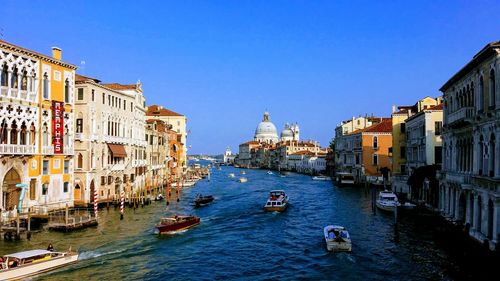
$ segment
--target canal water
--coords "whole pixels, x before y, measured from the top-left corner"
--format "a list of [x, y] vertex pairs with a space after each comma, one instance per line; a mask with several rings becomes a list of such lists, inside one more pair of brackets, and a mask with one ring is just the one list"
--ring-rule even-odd
[[[371, 208], [370, 194], [359, 188], [340, 188], [333, 186], [331, 182], [314, 181], [308, 176], [291, 173], [283, 178], [276, 175], [269, 175], [263, 170], [246, 170], [247, 184], [228, 177], [229, 172], [239, 176], [242, 170], [225, 166], [221, 170], [212, 170], [211, 181], [205, 179], [192, 188], [183, 189], [179, 204], [173, 200], [168, 208], [164, 200], [135, 210], [126, 208], [124, 220], [119, 221], [119, 212], [113, 208], [100, 210], [100, 226], [66, 234], [44, 231], [33, 235], [31, 240], [13, 241], [0, 241], [1, 254], [30, 249], [45, 248], [50, 242], [59, 250], [73, 249], [79, 251], [81, 259], [78, 263], [41, 276], [41, 280], [224, 280], [232, 279], [253, 280], [294, 280], [298, 279], [321, 280], [448, 280], [461, 279], [461, 267], [455, 264], [453, 256], [435, 242], [433, 230], [424, 223], [402, 218], [396, 230], [393, 216], [379, 213], [374, 215]], [[202, 222], [199, 226], [173, 236], [161, 237], [155, 234], [154, 226], [162, 216], [175, 213], [186, 213], [201, 216]], [[353, 243], [353, 251], [349, 253], [327, 253], [323, 238], [323, 226], [333, 223], [343, 225], [349, 229]], [[262, 209], [270, 189], [284, 189], [290, 195], [291, 207], [284, 213], [265, 213]], [[197, 193], [212, 194], [216, 199], [213, 204], [195, 210], [191, 203]]]

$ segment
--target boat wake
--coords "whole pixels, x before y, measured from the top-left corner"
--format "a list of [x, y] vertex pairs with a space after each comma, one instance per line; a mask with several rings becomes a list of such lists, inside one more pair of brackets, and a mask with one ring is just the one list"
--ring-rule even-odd
[[117, 250], [106, 252], [90, 251], [86, 251], [79, 254], [79, 260], [83, 260], [96, 258], [109, 255], [117, 254], [121, 253], [125, 251], [125, 249], [120, 249], [122, 250]]

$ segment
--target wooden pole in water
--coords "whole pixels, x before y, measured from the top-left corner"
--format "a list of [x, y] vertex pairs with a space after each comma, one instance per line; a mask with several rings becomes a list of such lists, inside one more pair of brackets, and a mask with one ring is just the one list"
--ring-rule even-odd
[[20, 234], [20, 216], [19, 212], [16, 212], [17, 216], [16, 217], [16, 232], [18, 238]]
[[67, 228], [69, 217], [69, 209], [68, 204], [66, 204], [65, 211], [65, 224]]

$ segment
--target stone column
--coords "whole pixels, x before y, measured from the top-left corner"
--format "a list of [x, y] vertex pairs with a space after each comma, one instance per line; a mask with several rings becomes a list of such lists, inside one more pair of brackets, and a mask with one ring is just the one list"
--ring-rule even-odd
[[500, 198], [496, 198], [494, 200], [493, 222], [493, 235], [492, 240], [496, 242], [496, 243], [500, 243], [500, 241], [498, 240], [500, 233]]
[[473, 167], [472, 168], [473, 174], [478, 174], [479, 170], [479, 158], [480, 160], [479, 153], [480, 149], [479, 146], [479, 139], [477, 135], [473, 133], [472, 146], [473, 151], [472, 155], [473, 159], [472, 158], [472, 163]]
[[[497, 130], [495, 133], [495, 147], [493, 153], [495, 153], [495, 159], [494, 157], [495, 162], [494, 166], [495, 168], [494, 173], [494, 177], [500, 177], [500, 130]], [[500, 80], [499, 83], [497, 84], [500, 84]], [[497, 103], [500, 104], [500, 102]]]
[[474, 194], [474, 203], [473, 220], [473, 224], [471, 228], [475, 230], [476, 230], [478, 222], [477, 220], [478, 216], [478, 196], [475, 192]]
[[458, 188], [457, 188], [454, 193], [454, 220], [458, 220], [459, 218], [459, 210], [460, 194], [461, 190]]

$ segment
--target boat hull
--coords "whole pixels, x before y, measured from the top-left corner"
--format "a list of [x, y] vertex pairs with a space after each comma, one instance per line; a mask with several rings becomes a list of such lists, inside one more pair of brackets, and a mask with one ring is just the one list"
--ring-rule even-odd
[[3, 271], [0, 271], [0, 280], [17, 280], [40, 274], [46, 272], [51, 271], [64, 266], [77, 262], [78, 258], [78, 254], [71, 254], [66, 256], [62, 257], [53, 258], [48, 260], [32, 263], [25, 265], [20, 265], [20, 266]]
[[352, 243], [349, 241], [342, 242], [338, 242], [330, 240], [326, 240], [327, 250], [333, 252], [351, 252], [352, 250]]
[[288, 203], [284, 204], [286, 205], [281, 206], [277, 207], [279, 206], [273, 206], [269, 207], [265, 206], [264, 209], [267, 212], [282, 212], [286, 210], [288, 206]]
[[378, 200], [377, 200], [376, 204], [377, 208], [383, 211], [390, 212], [394, 212], [397, 205], [390, 205], [382, 203]]
[[191, 228], [201, 223], [199, 218], [193, 220], [179, 223], [175, 224], [166, 225], [162, 224], [157, 225], [156, 227], [161, 235], [162, 234], [163, 234], [171, 232], [179, 231]]
[[212, 197], [208, 198], [206, 198], [195, 200], [195, 205], [198, 207], [206, 205], [214, 201], [214, 198]]

